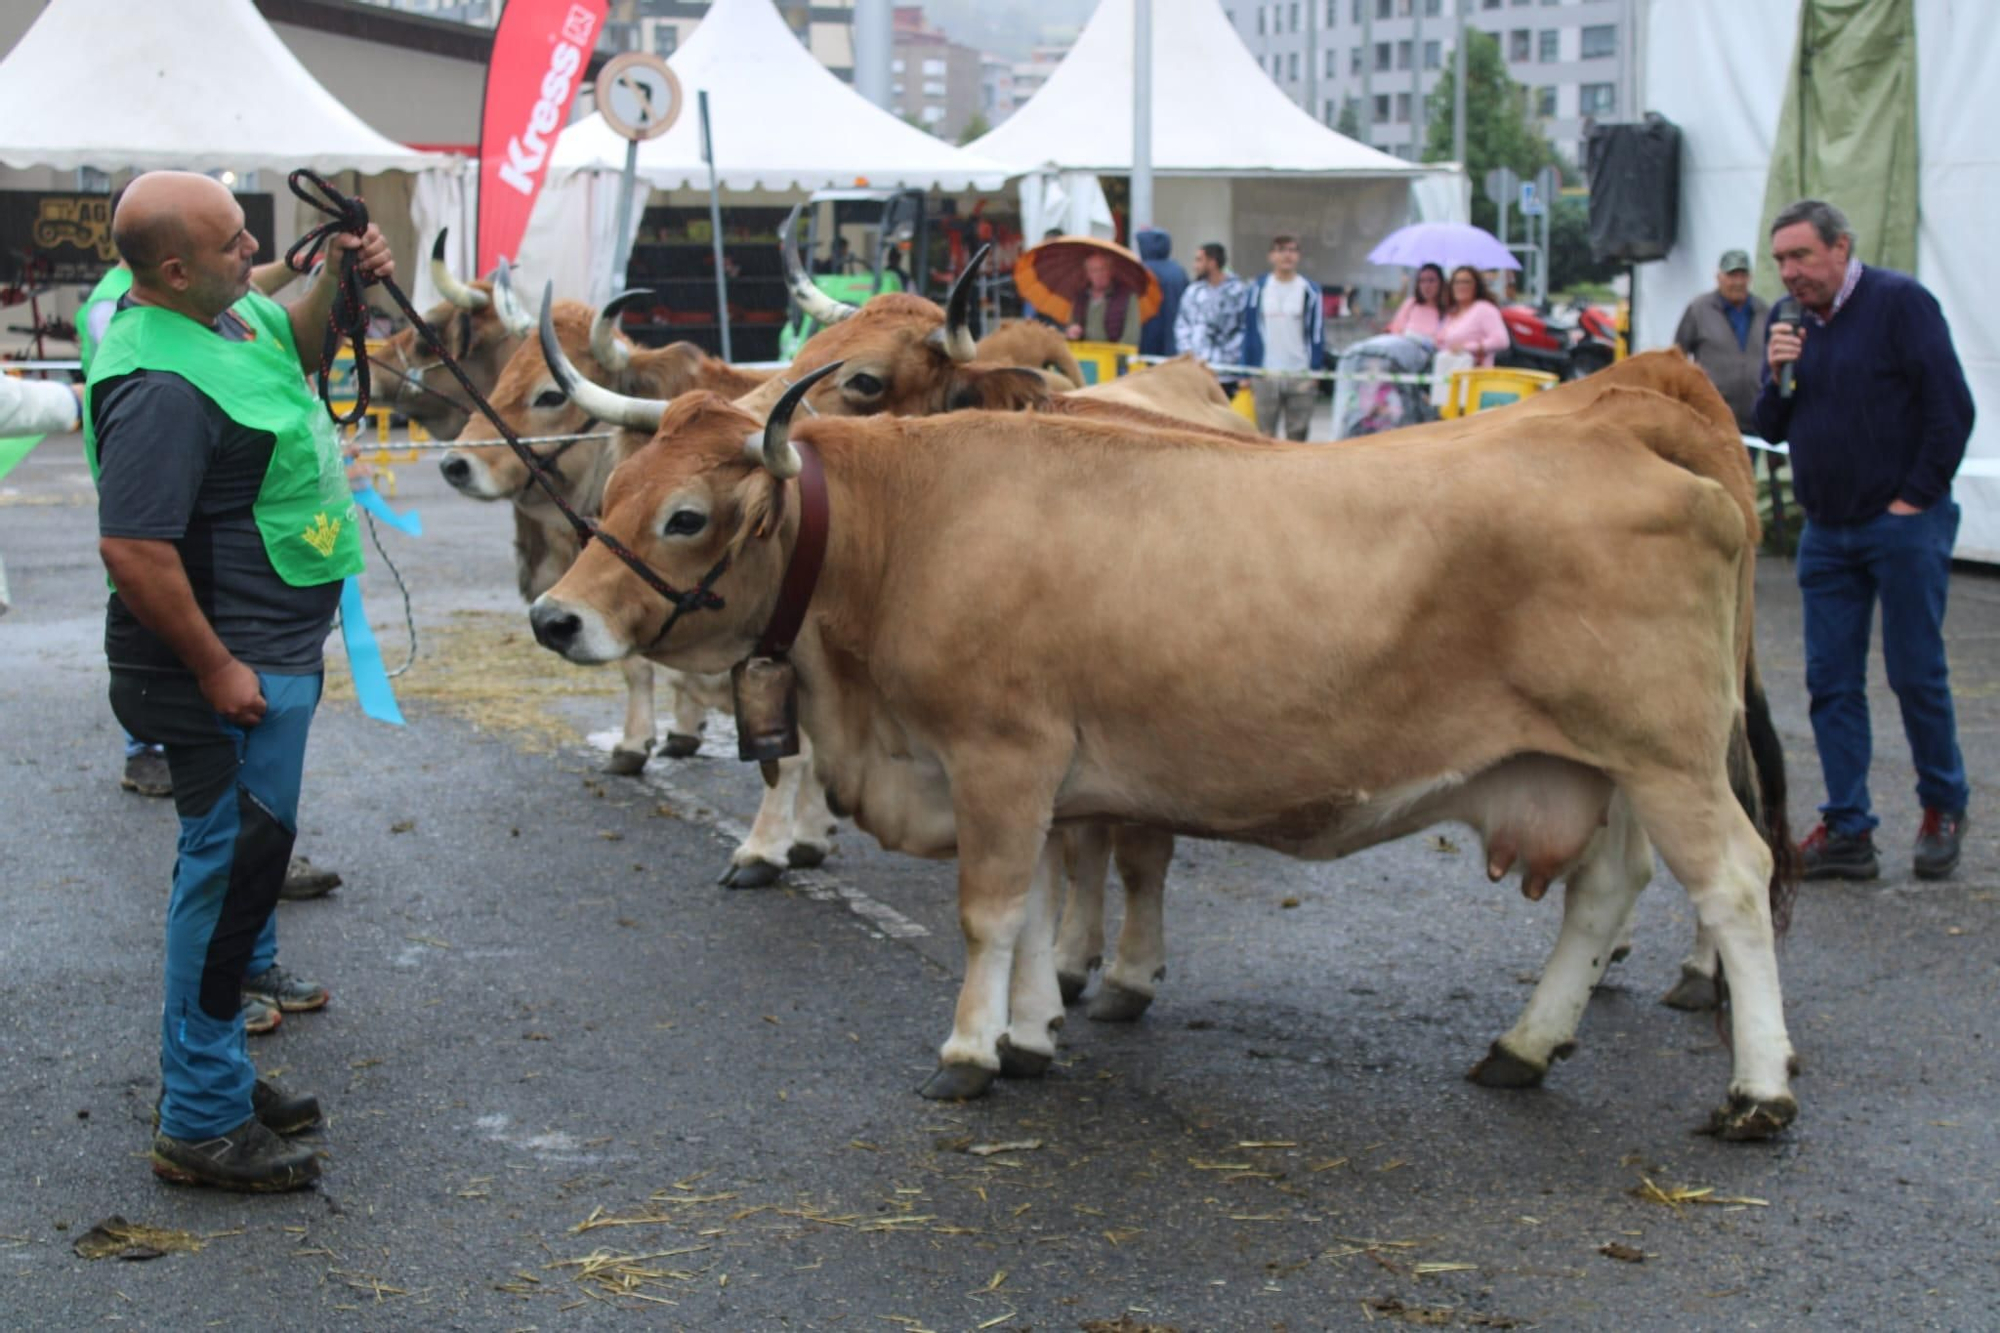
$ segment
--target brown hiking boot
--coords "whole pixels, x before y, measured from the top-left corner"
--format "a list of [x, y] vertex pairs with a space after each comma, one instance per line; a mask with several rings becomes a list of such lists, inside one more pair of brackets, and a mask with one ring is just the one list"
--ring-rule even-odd
[[1848, 834], [1829, 829], [1822, 821], [1800, 845], [1803, 880], [1810, 881], [1836, 880], [1873, 880], [1879, 876], [1879, 863], [1870, 833]]

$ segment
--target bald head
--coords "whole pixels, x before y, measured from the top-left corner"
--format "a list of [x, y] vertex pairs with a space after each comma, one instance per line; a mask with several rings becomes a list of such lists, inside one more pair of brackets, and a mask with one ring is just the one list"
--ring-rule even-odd
[[214, 179], [195, 173], [159, 171], [138, 176], [123, 192], [113, 217], [113, 239], [121, 256], [133, 271], [135, 287], [147, 301], [179, 308], [203, 320], [212, 319], [244, 295], [257, 245], [245, 230], [243, 210], [229, 190]]

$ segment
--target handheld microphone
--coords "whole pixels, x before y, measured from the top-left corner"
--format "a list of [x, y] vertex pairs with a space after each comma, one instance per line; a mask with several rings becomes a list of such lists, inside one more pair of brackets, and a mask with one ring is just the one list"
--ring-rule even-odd
[[[1789, 332], [1797, 332], [1800, 313], [1800, 303], [1794, 297], [1787, 295], [1779, 300], [1772, 310], [1769, 321], [1771, 328], [1783, 327]], [[1795, 362], [1787, 362], [1778, 369], [1778, 388], [1781, 399], [1788, 399], [1793, 396], [1795, 384]]]

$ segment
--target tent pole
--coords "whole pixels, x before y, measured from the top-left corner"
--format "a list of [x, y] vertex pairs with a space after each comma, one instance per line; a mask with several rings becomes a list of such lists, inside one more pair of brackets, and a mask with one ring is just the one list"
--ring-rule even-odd
[[728, 303], [718, 178], [712, 146], [708, 93], [705, 89], [698, 92], [702, 153], [709, 170], [709, 188], [713, 261], [717, 290], [717, 308], [720, 333], [721, 358], [725, 361], [733, 361]]
[[1453, 156], [1462, 169], [1466, 169], [1466, 89], [1467, 67], [1466, 44], [1466, 0], [1454, 0], [1456, 31], [1454, 50]]
[[1126, 242], [1136, 246], [1137, 229], [1153, 223], [1152, 88], [1152, 0], [1134, 0], [1133, 155]]
[[616, 218], [617, 229], [609, 292], [614, 295], [626, 287], [634, 234], [631, 225], [636, 179], [636, 161], [639, 141], [631, 138], [627, 143], [626, 155], [620, 182]]

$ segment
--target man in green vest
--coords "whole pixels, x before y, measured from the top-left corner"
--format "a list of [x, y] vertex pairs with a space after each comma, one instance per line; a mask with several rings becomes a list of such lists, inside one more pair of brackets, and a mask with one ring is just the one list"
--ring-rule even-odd
[[[132, 290], [132, 271], [122, 261], [111, 268], [84, 299], [75, 318], [81, 367], [87, 376], [117, 305]], [[146, 797], [171, 797], [171, 776], [162, 746], [143, 743], [127, 733], [121, 787]], [[293, 857], [280, 898], [299, 900], [321, 897], [343, 882], [337, 873], [314, 866], [306, 857]], [[251, 275], [252, 288], [266, 296], [273, 296], [298, 276], [283, 260], [256, 266]], [[253, 1034], [275, 1030], [280, 1020], [278, 1009], [252, 1000], [256, 1009], [245, 1017]]]
[[[106, 611], [112, 709], [134, 737], [165, 746], [181, 828], [167, 923], [160, 1118], [151, 1153], [154, 1173], [173, 1182], [262, 1191], [303, 1188], [320, 1173], [312, 1150], [282, 1138], [320, 1122], [319, 1103], [258, 1078], [247, 1052], [240, 998], [283, 880], [295, 837], [305, 743], [322, 682], [322, 647], [346, 578], [363, 568], [355, 511], [331, 421], [303, 378], [316, 359], [334, 294], [334, 264], [290, 312], [249, 288], [256, 243], [231, 192], [205, 175], [157, 171], [129, 185], [114, 214], [114, 239], [134, 281], [96, 348], [85, 391], [86, 453], [100, 486], [100, 552], [114, 586]], [[364, 237], [336, 237], [370, 277], [393, 274], [388, 246], [372, 226]]]

